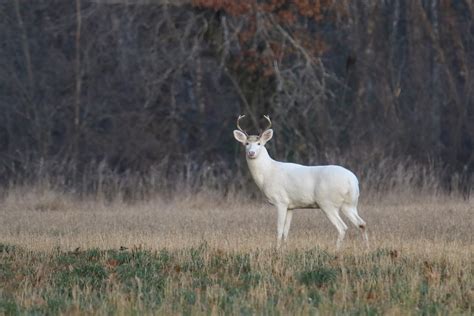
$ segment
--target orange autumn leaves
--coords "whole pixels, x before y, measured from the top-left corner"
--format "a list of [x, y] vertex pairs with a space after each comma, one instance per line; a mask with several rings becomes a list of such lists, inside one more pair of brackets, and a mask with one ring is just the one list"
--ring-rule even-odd
[[293, 10], [297, 14], [307, 17], [313, 18], [317, 21], [324, 19], [324, 12], [338, 7], [335, 0], [270, 0], [266, 1], [250, 0], [243, 0], [239, 1], [231, 0], [192, 0], [192, 6], [210, 9], [217, 11], [221, 10], [225, 11], [228, 15], [237, 16], [249, 13], [256, 11], [260, 11], [269, 13], [278, 11], [280, 17], [288, 22], [294, 21]]
[[307, 22], [312, 20], [312, 23], [321, 23], [337, 14], [336, 10], [341, 10], [341, 6], [333, 0], [270, 0], [266, 1], [250, 0], [237, 1], [229, 0], [191, 0], [194, 7], [216, 11], [222, 11], [234, 18], [243, 20], [243, 26], [237, 33], [237, 39], [241, 49], [239, 55], [234, 58], [231, 66], [257, 76], [270, 77], [275, 74], [275, 63], [280, 64], [285, 57], [292, 58], [297, 51], [293, 45], [287, 43], [285, 37], [276, 29], [275, 22], [283, 27], [288, 34], [304, 48], [310, 55], [319, 56], [328, 50], [328, 46], [316, 27], [311, 30], [307, 27]]

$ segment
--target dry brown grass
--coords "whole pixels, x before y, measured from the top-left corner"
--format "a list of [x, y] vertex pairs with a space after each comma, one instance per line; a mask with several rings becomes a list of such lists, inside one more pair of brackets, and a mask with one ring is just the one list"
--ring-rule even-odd
[[290, 313], [295, 314], [382, 313], [392, 315], [426, 313], [433, 314], [470, 313], [474, 294], [472, 286], [472, 245], [473, 201], [456, 197], [407, 194], [397, 194], [381, 197], [363, 197], [359, 212], [368, 224], [371, 250], [365, 250], [360, 236], [354, 227], [348, 231], [343, 250], [336, 256], [334, 249], [336, 230], [319, 210], [300, 210], [295, 214], [288, 244], [282, 251], [274, 252], [276, 223], [276, 213], [270, 205], [240, 197], [223, 198], [218, 193], [185, 194], [169, 199], [157, 197], [142, 202], [128, 203], [118, 200], [105, 202], [102, 198], [82, 199], [53, 190], [37, 187], [12, 189], [2, 199], [0, 209], [0, 282], [4, 282], [6, 289], [0, 288], [0, 313], [36, 312], [69, 314], [74, 313], [111, 314], [150, 313], [167, 314], [193, 313], [204, 314], [259, 314]]
[[[194, 246], [204, 241], [216, 248], [235, 250], [251, 250], [274, 247], [276, 225], [276, 214], [273, 207], [263, 202], [249, 201], [244, 197], [223, 199], [218, 193], [202, 193], [196, 196], [177, 196], [173, 199], [155, 198], [132, 204], [117, 200], [112, 202], [78, 199], [73, 196], [48, 190], [18, 188], [9, 192], [0, 204], [0, 239], [5, 243], [19, 245], [36, 250], [49, 250], [59, 247], [65, 250], [80, 247], [84, 249], [95, 247], [103, 249], [141, 245], [151, 249], [169, 248], [173, 249]], [[367, 221], [371, 244], [371, 248], [386, 247], [407, 251], [444, 254], [448, 252], [467, 253], [473, 251], [472, 238], [474, 207], [473, 200], [442, 196], [415, 196], [394, 196], [384, 199], [364, 197], [359, 206], [360, 215]], [[295, 213], [287, 248], [305, 248], [317, 246], [332, 250], [337, 232], [320, 210], [300, 210]], [[358, 231], [351, 226], [346, 237], [344, 251], [359, 251], [363, 249]]]

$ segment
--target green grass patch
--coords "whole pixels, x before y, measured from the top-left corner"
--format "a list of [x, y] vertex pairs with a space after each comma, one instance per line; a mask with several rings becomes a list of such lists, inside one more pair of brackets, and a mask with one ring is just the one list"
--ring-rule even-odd
[[67, 314], [72, 312], [114, 314], [169, 313], [185, 314], [218, 312], [224, 314], [290, 314], [321, 313], [365, 315], [376, 315], [388, 312], [415, 314], [468, 314], [472, 308], [470, 301], [472, 279], [469, 262], [453, 258], [432, 259], [429, 263], [415, 255], [407, 256], [395, 255], [387, 249], [377, 249], [369, 253], [347, 254], [336, 256], [318, 248], [302, 250], [275, 251], [270, 249], [250, 252], [224, 251], [204, 245], [188, 249], [152, 251], [140, 248], [129, 250], [106, 250], [92, 249], [72, 252], [56, 250], [50, 253], [33, 252], [7, 245], [0, 245], [0, 314], [10, 315], [21, 314]]

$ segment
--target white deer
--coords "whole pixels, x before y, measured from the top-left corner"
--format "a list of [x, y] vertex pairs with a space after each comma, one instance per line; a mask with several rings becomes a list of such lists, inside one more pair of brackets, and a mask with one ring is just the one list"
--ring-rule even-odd
[[271, 120], [268, 116], [264, 116], [270, 125], [259, 135], [249, 135], [240, 127], [239, 122], [245, 115], [240, 115], [237, 120], [237, 130], [233, 130], [234, 138], [245, 146], [247, 163], [254, 181], [272, 205], [276, 206], [278, 214], [277, 227], [277, 246], [281, 246], [281, 241], [287, 240], [294, 209], [315, 208], [321, 208], [338, 232], [338, 236], [335, 249], [340, 249], [347, 227], [341, 218], [339, 212], [341, 211], [348, 217], [351, 222], [361, 230], [363, 238], [368, 248], [368, 240], [365, 221], [358, 214], [357, 207], [359, 195], [358, 178], [349, 170], [337, 165], [317, 166], [305, 166], [297, 164], [276, 161], [271, 158], [264, 145], [272, 138]]

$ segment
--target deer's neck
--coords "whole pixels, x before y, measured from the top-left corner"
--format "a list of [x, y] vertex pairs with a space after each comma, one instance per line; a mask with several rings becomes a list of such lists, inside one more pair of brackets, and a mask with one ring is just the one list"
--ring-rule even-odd
[[249, 169], [252, 176], [255, 182], [261, 190], [266, 180], [271, 172], [272, 163], [273, 161], [269, 155], [265, 147], [263, 147], [257, 158], [253, 159], [246, 158]]

